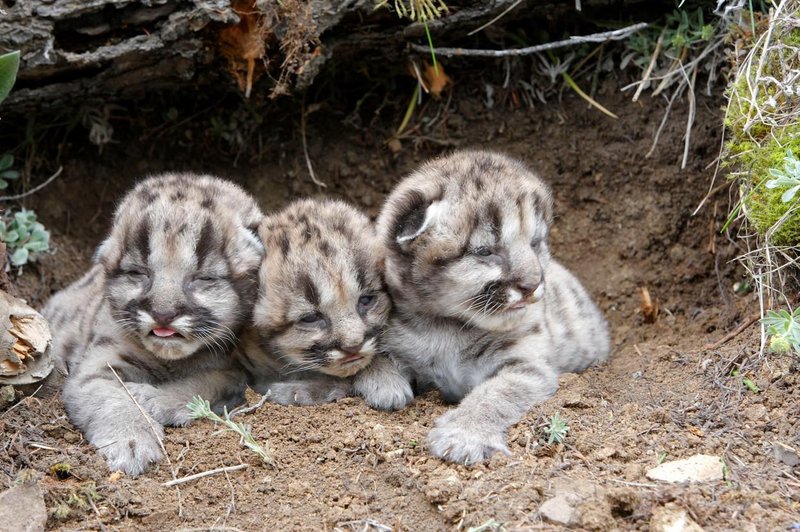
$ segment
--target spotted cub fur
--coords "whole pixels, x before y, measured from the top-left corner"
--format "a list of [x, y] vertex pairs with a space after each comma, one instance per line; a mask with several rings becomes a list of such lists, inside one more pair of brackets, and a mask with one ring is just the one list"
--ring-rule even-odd
[[[188, 174], [171, 174], [145, 179], [127, 194], [116, 212], [110, 233], [97, 251], [93, 268], [80, 279], [51, 298], [44, 311], [54, 331], [53, 352], [66, 376], [62, 396], [70, 419], [106, 457], [109, 467], [135, 476], [163, 457], [159, 441], [165, 425], [184, 425], [190, 422], [185, 404], [196, 394], [210, 401], [217, 410], [241, 401], [247, 380], [231, 353], [237, 332], [249, 317], [256, 286], [256, 273], [263, 249], [255, 231], [263, 216], [254, 201], [236, 185], [213, 177]], [[132, 395], [155, 423], [148, 422], [131, 399]]]
[[400, 183], [388, 198], [378, 220], [379, 233], [387, 248], [386, 279], [396, 310], [383, 338], [383, 346], [421, 388], [436, 387], [447, 401], [461, 404], [440, 417], [429, 434], [429, 448], [434, 455], [459, 463], [476, 463], [499, 451], [506, 453], [505, 430], [520, 420], [529, 408], [555, 394], [559, 372], [577, 372], [607, 357], [610, 345], [605, 320], [578, 280], [550, 256], [547, 237], [554, 213], [549, 188], [520, 162], [501, 154], [478, 151], [462, 151], [427, 163]]
[[[295, 202], [281, 212], [265, 218], [259, 232], [267, 251], [259, 272], [259, 291], [253, 318], [253, 326], [244, 334], [244, 365], [251, 371], [255, 390], [266, 394], [270, 400], [284, 404], [313, 404], [331, 401], [347, 395], [368, 392], [373, 406], [384, 409], [392, 409], [407, 402], [412, 394], [410, 387], [389, 359], [376, 353], [378, 338], [386, 324], [391, 306], [382, 277], [382, 250], [373, 226], [365, 215], [349, 205], [338, 201], [319, 201], [307, 199]], [[385, 385], [379, 390], [371, 390], [369, 385], [376, 380]]]

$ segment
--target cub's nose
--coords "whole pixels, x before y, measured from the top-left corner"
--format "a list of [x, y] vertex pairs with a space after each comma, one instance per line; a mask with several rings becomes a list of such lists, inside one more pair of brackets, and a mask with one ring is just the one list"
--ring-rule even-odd
[[520, 283], [516, 285], [516, 289], [520, 291], [524, 299], [528, 298], [532, 295], [539, 285], [538, 283]]
[[342, 345], [340, 348], [341, 351], [347, 355], [358, 355], [363, 347], [364, 343], [363, 341], [357, 344], [347, 345]]
[[151, 314], [155, 321], [160, 325], [168, 325], [178, 316], [178, 312], [175, 308], [170, 310], [162, 311], [152, 311]]

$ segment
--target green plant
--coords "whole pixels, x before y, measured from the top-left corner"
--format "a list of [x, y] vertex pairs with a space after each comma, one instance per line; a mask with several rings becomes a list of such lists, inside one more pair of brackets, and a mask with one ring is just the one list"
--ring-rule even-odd
[[771, 167], [768, 173], [775, 178], [768, 180], [765, 184], [766, 188], [771, 189], [788, 187], [781, 197], [782, 203], [787, 203], [791, 201], [800, 189], [800, 161], [793, 154], [790, 148], [784, 160], [784, 170], [779, 170]]
[[[424, 28], [431, 53], [434, 68], [438, 74], [438, 67], [431, 35], [428, 26], [428, 21], [437, 19], [450, 10], [443, 0], [393, 0], [392, 5], [394, 10], [400, 18], [407, 18], [413, 22], [421, 22]], [[390, 0], [376, 0], [375, 9], [382, 8], [390, 8]]]
[[559, 443], [563, 443], [569, 430], [567, 420], [561, 417], [559, 412], [556, 412], [551, 418], [549, 424], [544, 430], [545, 433], [548, 437], [547, 444]]
[[476, 527], [470, 527], [466, 532], [486, 532], [490, 531], [497, 532], [506, 532], [507, 529], [503, 526], [503, 523], [497, 521], [493, 518]]
[[791, 313], [784, 309], [776, 311], [769, 310], [765, 317], [761, 319], [761, 323], [766, 326], [767, 333], [770, 337], [770, 342], [769, 346], [771, 351], [781, 353], [786, 353], [792, 350], [800, 354], [800, 306]]
[[0, 56], [0, 102], [2, 102], [9, 94], [15, 82], [19, 66], [20, 58], [20, 51], [15, 51], [1, 55]]
[[0, 159], [0, 191], [5, 189], [9, 186], [8, 180], [14, 180], [19, 178], [19, 172], [12, 169], [14, 158], [12, 154], [6, 152]]
[[186, 406], [190, 410], [192, 419], [208, 419], [216, 423], [221, 423], [227, 427], [224, 431], [230, 431], [234, 432], [240, 436], [242, 444], [260, 457], [265, 464], [274, 465], [274, 462], [268, 450], [263, 447], [256, 441], [248, 427], [242, 424], [232, 421], [229, 416], [226, 408], [224, 412], [224, 417], [218, 416], [211, 408], [209, 401], [205, 400], [199, 396], [195, 396]]
[[13, 213], [6, 213], [0, 221], [0, 241], [4, 242], [7, 248], [10, 266], [21, 267], [38, 259], [40, 254], [49, 250], [49, 244], [50, 234], [38, 220], [34, 211], [23, 210]]

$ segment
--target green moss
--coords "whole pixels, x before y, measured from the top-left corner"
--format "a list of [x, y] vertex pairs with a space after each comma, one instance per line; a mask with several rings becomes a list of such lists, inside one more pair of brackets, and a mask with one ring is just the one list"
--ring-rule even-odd
[[[800, 123], [783, 134], [781, 139], [772, 139], [759, 145], [751, 141], [744, 141], [737, 143], [729, 143], [731, 149], [742, 150], [737, 152], [738, 157], [736, 166], [747, 174], [744, 178], [749, 185], [749, 190], [742, 200], [748, 220], [753, 224], [760, 235], [765, 235], [797, 201], [785, 203], [781, 201], [782, 189], [767, 189], [764, 184], [770, 177], [769, 170], [773, 168], [780, 169], [784, 167], [784, 158], [790, 149], [795, 153], [800, 153]], [[772, 236], [771, 242], [776, 245], [800, 245], [800, 209], [787, 218]]]
[[[756, 78], [758, 64], [754, 63], [747, 72], [741, 70], [726, 92], [729, 102], [724, 122], [729, 133], [722, 165], [731, 171], [731, 177], [742, 180], [742, 204], [746, 217], [762, 238], [766, 235], [798, 200], [785, 203], [780, 200], [784, 190], [766, 188], [765, 183], [770, 177], [770, 169], [782, 169], [789, 149], [796, 154], [800, 153], [800, 120], [778, 127], [756, 120], [758, 114], [749, 100], [751, 93], [748, 81]], [[800, 57], [790, 49], [773, 46], [765, 61], [761, 65], [761, 78], [786, 79], [787, 73], [800, 68]], [[767, 83], [759, 87], [756, 104], [759, 109], [779, 111], [791, 115], [795, 105], [775, 84]], [[800, 212], [795, 212], [777, 228], [771, 236], [771, 244], [800, 246]], [[800, 29], [775, 28], [772, 42], [780, 42], [790, 47], [800, 46]]]

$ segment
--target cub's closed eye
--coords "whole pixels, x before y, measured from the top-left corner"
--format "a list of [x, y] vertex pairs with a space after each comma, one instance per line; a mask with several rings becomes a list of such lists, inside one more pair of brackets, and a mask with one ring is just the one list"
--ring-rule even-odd
[[534, 238], [530, 243], [530, 246], [533, 248], [538, 248], [542, 243], [542, 239], [538, 238]]
[[196, 280], [204, 282], [212, 282], [220, 280], [221, 278], [217, 276], [209, 275], [202, 275], [197, 277], [196, 276]]
[[473, 253], [479, 256], [485, 257], [489, 256], [493, 254], [493, 251], [489, 248], [484, 246], [475, 249]]
[[372, 305], [375, 301], [376, 300], [376, 296], [372, 294], [365, 294], [360, 297], [358, 301], [359, 306], [364, 307], [368, 307]]
[[148, 273], [145, 269], [139, 268], [127, 268], [121, 270], [121, 273], [126, 276], [133, 277], [143, 277], [148, 275]]
[[316, 312], [314, 313], [310, 313], [300, 317], [298, 321], [307, 324], [312, 324], [323, 320], [322, 313]]

